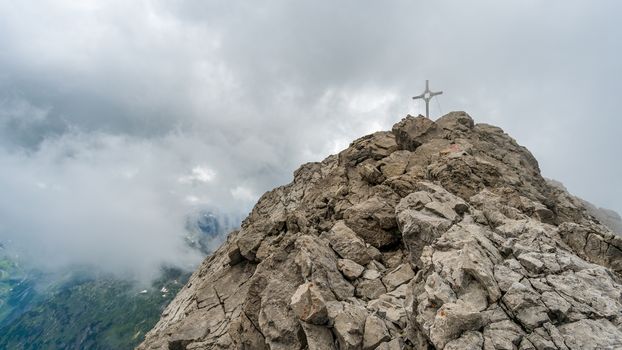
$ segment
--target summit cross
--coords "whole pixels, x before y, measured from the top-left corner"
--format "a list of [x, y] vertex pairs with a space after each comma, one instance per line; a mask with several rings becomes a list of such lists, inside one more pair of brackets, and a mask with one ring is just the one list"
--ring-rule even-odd
[[415, 100], [417, 99], [421, 99], [425, 100], [426, 108], [426, 117], [429, 118], [429, 101], [435, 96], [440, 95], [444, 92], [440, 91], [438, 92], [434, 92], [430, 91], [429, 86], [429, 82], [430, 81], [426, 80], [426, 87], [424, 92], [420, 95], [416, 96], [411, 99]]

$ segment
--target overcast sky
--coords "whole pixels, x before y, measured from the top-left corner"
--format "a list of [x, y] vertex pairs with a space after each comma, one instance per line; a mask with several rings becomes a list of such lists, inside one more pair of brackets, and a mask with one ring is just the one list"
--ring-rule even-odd
[[186, 216], [206, 208], [236, 215], [244, 215], [263, 192], [291, 180], [293, 170], [305, 161], [317, 161], [345, 147], [351, 140], [372, 131], [388, 129], [404, 115], [422, 113], [424, 108], [410, 99], [423, 91], [425, 79], [431, 79], [431, 88], [445, 91], [430, 109], [434, 117], [453, 110], [466, 110], [476, 121], [497, 124], [535, 154], [545, 176], [560, 180], [574, 193], [598, 205], [622, 211], [621, 117], [619, 111], [622, 52], [619, 1], [318, 1], [152, 1], [0, 0], [0, 241], [8, 241], [42, 269], [61, 270], [72, 264], [91, 264], [119, 274], [148, 275], [161, 263], [191, 266], [200, 258], [186, 251], [182, 240]]

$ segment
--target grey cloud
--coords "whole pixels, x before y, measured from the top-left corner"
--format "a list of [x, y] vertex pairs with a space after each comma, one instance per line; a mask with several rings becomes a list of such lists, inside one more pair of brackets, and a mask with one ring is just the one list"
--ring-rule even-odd
[[[584, 2], [580, 1], [491, 1], [379, 2], [374, 1], [304, 2], [278, 0], [251, 3], [216, 1], [153, 1], [138, 2], [0, 2], [0, 129], [3, 169], [1, 186], [8, 191], [6, 203], [25, 201], [24, 207], [43, 211], [57, 202], [22, 183], [23, 188], [8, 185], [37, 168], [38, 174], [49, 175], [60, 183], [82, 185], [85, 196], [74, 200], [58, 198], [66, 209], [87, 218], [99, 209], [89, 203], [100, 203], [110, 221], [120, 214], [119, 225], [109, 227], [127, 234], [108, 238], [110, 250], [124, 238], [140, 240], [145, 237], [129, 233], [166, 227], [178, 234], [158, 233], [149, 266], [167, 260], [170, 254], [156, 247], [177, 242], [183, 231], [179, 220], [193, 208], [180, 204], [186, 196], [204, 197], [225, 211], [244, 212], [262, 192], [290, 180], [292, 171], [302, 162], [318, 160], [344, 147], [352, 139], [374, 130], [387, 129], [404, 114], [422, 112], [422, 106], [414, 104], [410, 97], [421, 92], [425, 78], [445, 93], [431, 106], [434, 116], [452, 110], [466, 110], [478, 121], [499, 125], [534, 152], [546, 176], [563, 181], [571, 191], [601, 206], [622, 211], [619, 152], [622, 147], [622, 123], [617, 115], [618, 85], [622, 75], [617, 15], [622, 7], [615, 1]], [[0, 215], [14, 218], [3, 225], [26, 244], [41, 236], [82, 235], [85, 224], [68, 225], [53, 211], [26, 226], [23, 221], [30, 216], [7, 204]], [[126, 164], [140, 164], [141, 181], [129, 183], [96, 176]], [[177, 178], [202, 165], [209, 166], [215, 174], [213, 183], [179, 183]], [[127, 200], [126, 186], [136, 192], [132, 207], [145, 208], [133, 218], [110, 209]], [[69, 142], [74, 149], [90, 148], [90, 156], [60, 156], [60, 149]], [[87, 191], [83, 176], [91, 176], [102, 192]], [[144, 218], [161, 212], [157, 228]], [[94, 242], [106, 235], [103, 231], [89, 235]], [[87, 238], [73, 245], [90, 248]], [[72, 263], [86, 260], [76, 253]], [[93, 150], [93, 141], [102, 142]]]
[[231, 187], [228, 178], [236, 170], [222, 160], [200, 155], [214, 153], [214, 148], [188, 135], [172, 134], [158, 139], [146, 140], [96, 133], [72, 133], [43, 143], [37, 151], [26, 153], [0, 151], [0, 193], [4, 194], [0, 206], [0, 235], [10, 247], [22, 253], [25, 263], [49, 272], [56, 272], [83, 265], [93, 267], [97, 270], [133, 279], [147, 279], [157, 274], [160, 266], [166, 265], [189, 269], [200, 260], [200, 254], [188, 247], [185, 241], [187, 220], [206, 209], [238, 217], [247, 210], [257, 195], [242, 182]]

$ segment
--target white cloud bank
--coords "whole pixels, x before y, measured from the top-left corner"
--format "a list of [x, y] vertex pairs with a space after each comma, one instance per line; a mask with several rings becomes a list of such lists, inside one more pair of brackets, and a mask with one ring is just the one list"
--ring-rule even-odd
[[619, 15], [622, 5], [619, 1], [434, 1], [307, 1], [272, 0], [260, 3], [193, 0], [94, 1], [0, 1], [0, 241], [10, 239], [43, 268], [61, 270], [73, 264], [93, 264], [121, 275], [145, 275], [162, 263], [184, 266], [198, 259], [183, 246], [184, 217], [201, 208], [214, 207], [226, 213], [244, 214], [263, 191], [290, 181], [292, 171], [304, 161], [318, 160], [347, 146], [350, 140], [377, 129], [387, 129], [404, 115], [424, 110], [409, 98], [421, 92], [425, 78], [445, 93], [430, 107], [434, 116], [453, 110], [466, 110], [479, 122], [498, 124], [534, 152], [546, 176], [562, 181], [573, 192], [601, 206], [622, 211], [622, 165], [620, 158], [622, 122], [619, 116], [619, 83], [622, 79]]
[[[88, 265], [96, 270], [134, 279], [147, 279], [156, 275], [160, 266], [167, 265], [190, 269], [202, 258], [197, 251], [189, 248], [184, 239], [187, 217], [200, 210], [208, 209], [240, 215], [250, 207], [252, 198], [230, 199], [226, 182], [219, 181], [204, 164], [212, 162], [226, 173], [230, 170], [226, 164], [218, 164], [222, 159], [208, 159], [199, 155], [211, 153], [210, 146], [185, 135], [173, 134], [161, 138], [145, 140], [102, 134], [68, 133], [59, 138], [47, 140], [35, 151], [8, 152], [0, 149], [0, 194], [0, 237], [13, 248], [21, 252], [23, 260], [32, 266], [50, 272], [68, 271], [77, 265]], [[191, 196], [205, 199], [199, 202], [184, 200]]]

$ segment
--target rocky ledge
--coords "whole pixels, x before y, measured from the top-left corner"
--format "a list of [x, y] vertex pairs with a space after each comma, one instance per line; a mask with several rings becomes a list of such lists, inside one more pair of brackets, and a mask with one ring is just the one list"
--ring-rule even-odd
[[349, 148], [318, 163], [305, 164], [294, 173], [294, 182], [264, 194], [238, 231], [232, 232], [223, 246], [203, 262], [138, 349], [335, 349], [348, 350], [449, 349], [622, 349], [622, 250], [622, 239], [592, 216], [581, 200], [543, 179], [533, 156], [498, 127], [475, 123], [465, 112], [453, 112], [434, 122], [426, 118], [407, 116], [388, 132], [377, 132], [354, 141]]

